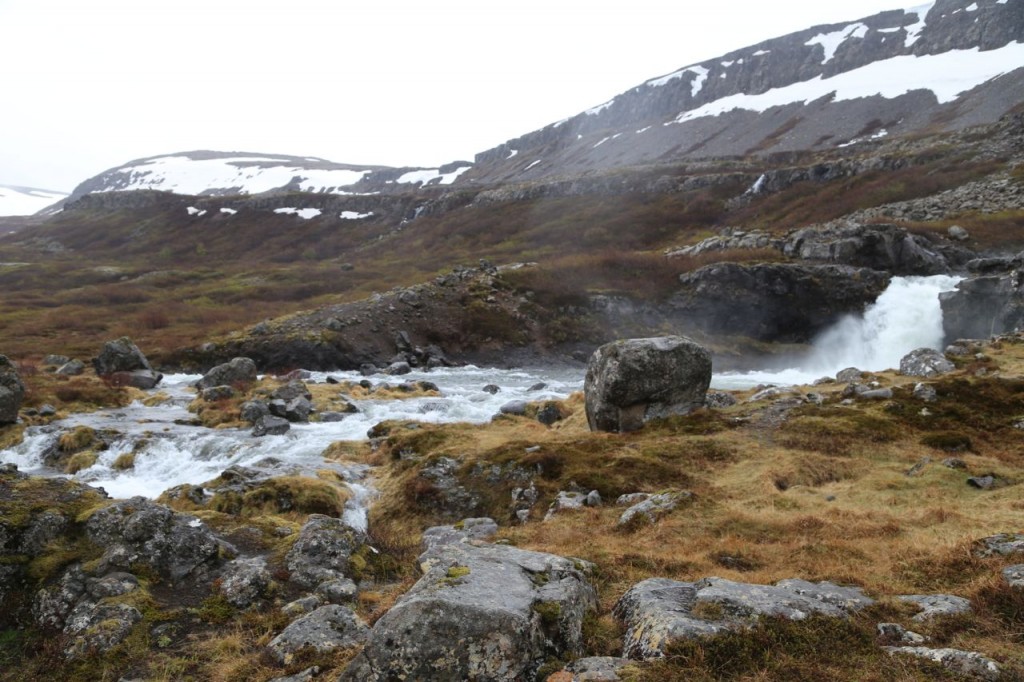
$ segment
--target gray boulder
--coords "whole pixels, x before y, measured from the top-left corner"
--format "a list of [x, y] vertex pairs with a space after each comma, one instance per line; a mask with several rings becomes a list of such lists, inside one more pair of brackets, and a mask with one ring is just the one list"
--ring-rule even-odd
[[69, 618], [63, 633], [72, 639], [64, 652], [66, 659], [74, 659], [106, 651], [121, 643], [130, 635], [134, 625], [142, 620], [143, 616], [137, 609], [127, 604], [95, 604], [87, 602], [76, 608]]
[[[653, 523], [676, 508], [678, 504], [692, 498], [692, 493], [685, 491], [676, 491], [649, 495], [645, 494], [629, 507], [621, 514], [617, 525], [622, 528], [642, 523]], [[622, 501], [625, 496], [620, 496], [619, 501]]]
[[312, 395], [304, 383], [299, 380], [292, 380], [286, 384], [278, 387], [272, 392], [271, 397], [276, 400], [280, 400], [286, 403], [301, 397], [307, 400], [312, 400]]
[[520, 400], [513, 400], [504, 404], [499, 408], [499, 412], [503, 414], [519, 416], [525, 415], [527, 407], [526, 401]]
[[1024, 589], [1024, 564], [1018, 564], [1006, 567], [1002, 572], [1002, 576], [1009, 587], [1016, 589]]
[[917, 605], [922, 610], [914, 616], [913, 621], [924, 622], [939, 617], [972, 613], [970, 601], [964, 598], [945, 594], [934, 594], [930, 595], [905, 595], [899, 596], [899, 600]]
[[251, 424], [255, 424], [260, 418], [270, 414], [269, 406], [265, 401], [259, 400], [245, 401], [240, 408], [240, 417]]
[[116, 340], [106, 342], [97, 357], [93, 359], [92, 363], [97, 375], [106, 376], [121, 372], [132, 372], [136, 370], [152, 370], [152, 368], [144, 355], [134, 343], [127, 337], [122, 337]]
[[195, 387], [200, 390], [223, 385], [233, 386], [243, 384], [249, 384], [257, 380], [257, 369], [254, 361], [246, 357], [237, 357], [226, 363], [218, 365], [210, 369], [200, 380], [196, 382]]
[[480, 542], [487, 540], [494, 536], [498, 530], [498, 525], [493, 519], [485, 517], [478, 518], [468, 518], [453, 526], [437, 526], [426, 529], [423, 533], [421, 541], [424, 552], [432, 547], [446, 544]]
[[260, 437], [268, 435], [282, 435], [286, 433], [290, 430], [290, 423], [285, 418], [269, 415], [259, 417], [254, 424], [254, 427], [251, 433], [254, 437]]
[[919, 348], [904, 356], [900, 361], [899, 372], [906, 376], [931, 377], [947, 373], [955, 369], [954, 364], [950, 361], [939, 351], [929, 348]]
[[107, 570], [114, 569], [127, 570], [140, 564], [148, 566], [173, 583], [189, 578], [204, 578], [220, 563], [222, 553], [233, 554], [233, 548], [221, 541], [196, 517], [177, 512], [142, 497], [136, 497], [117, 502], [96, 512], [86, 521], [85, 528], [89, 540], [105, 549], [101, 565]]
[[358, 645], [365, 641], [369, 630], [368, 626], [347, 607], [332, 604], [321, 607], [291, 623], [276, 637], [268, 644], [269, 651], [278, 662], [286, 665], [290, 663], [295, 653], [305, 648], [311, 648], [320, 653]]
[[363, 532], [353, 528], [340, 519], [318, 514], [312, 514], [300, 531], [296, 540], [286, 556], [286, 565], [290, 573], [290, 581], [304, 588], [311, 589], [327, 581], [344, 579], [351, 557], [367, 540]]
[[615, 657], [602, 656], [598, 657], [579, 658], [565, 666], [564, 672], [571, 674], [571, 679], [566, 679], [565, 682], [620, 682], [621, 678], [619, 672], [633, 662], [628, 659]]
[[384, 369], [384, 373], [393, 376], [409, 374], [412, 370], [410, 364], [404, 361], [397, 361], [391, 363], [388, 367]]
[[687, 413], [703, 405], [711, 376], [711, 355], [705, 348], [685, 337], [669, 336], [618, 341], [600, 347], [589, 360], [584, 386], [586, 414], [591, 431], [625, 432], [637, 430], [651, 419]]
[[72, 359], [67, 356], [56, 354], [47, 354], [43, 359], [41, 364], [46, 367], [58, 367], [67, 363]]
[[999, 667], [995, 662], [979, 653], [948, 648], [934, 649], [923, 647], [883, 647], [888, 653], [895, 655], [909, 655], [938, 663], [955, 674], [969, 678], [994, 682], [1000, 678], [1001, 672]]
[[206, 402], [215, 402], [232, 398], [235, 394], [235, 389], [228, 385], [217, 385], [201, 389], [200, 397]]
[[930, 384], [919, 382], [914, 386], [912, 394], [917, 399], [926, 402], [935, 402], [937, 399], [937, 393], [935, 388]]
[[14, 365], [6, 356], [0, 355], [0, 424], [15, 423], [25, 394], [25, 387]]
[[77, 376], [83, 374], [85, 369], [85, 365], [81, 360], [73, 359], [62, 365], [56, 369], [56, 374], [67, 376]]
[[550, 658], [578, 657], [582, 650], [582, 623], [585, 615], [597, 609], [596, 593], [590, 582], [591, 567], [587, 562], [500, 545], [473, 546], [460, 543], [436, 546], [419, 557], [425, 574], [374, 626], [365, 647], [339, 678], [344, 682], [376, 682], [399, 679], [443, 681], [484, 680], [503, 682], [533, 679], [539, 667]]
[[774, 586], [740, 583], [712, 577], [689, 583], [660, 578], [652, 578], [639, 583], [626, 592], [614, 608], [614, 615], [625, 624], [624, 654], [630, 658], [647, 659], [663, 656], [668, 645], [677, 640], [716, 635], [726, 631], [748, 626], [761, 616], [772, 616], [799, 621], [813, 614], [841, 617], [874, 603], [858, 588], [843, 587], [827, 582], [815, 583], [799, 580], [781, 581]]
[[229, 563], [223, 570], [221, 575], [220, 590], [231, 605], [241, 609], [247, 608], [264, 595], [271, 583], [271, 576], [267, 568], [265, 559], [261, 557], [251, 557], [253, 558], [237, 559]]
[[127, 372], [119, 372], [109, 375], [117, 379], [117, 383], [142, 390], [148, 390], [157, 386], [163, 378], [162, 374], [150, 369], [139, 369]]
[[1016, 554], [1024, 554], [1024, 533], [1000, 533], [981, 539], [976, 543], [975, 554], [980, 557], [1001, 556], [1008, 556]]

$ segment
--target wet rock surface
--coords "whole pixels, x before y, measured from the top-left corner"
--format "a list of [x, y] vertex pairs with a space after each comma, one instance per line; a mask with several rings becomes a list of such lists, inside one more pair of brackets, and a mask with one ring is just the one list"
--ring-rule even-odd
[[250, 384], [256, 381], [257, 375], [257, 369], [253, 360], [245, 357], [237, 357], [226, 363], [214, 366], [196, 383], [196, 388], [203, 389], [225, 385], [230, 386]]
[[16, 422], [25, 394], [25, 386], [14, 365], [6, 356], [0, 355], [0, 425]]

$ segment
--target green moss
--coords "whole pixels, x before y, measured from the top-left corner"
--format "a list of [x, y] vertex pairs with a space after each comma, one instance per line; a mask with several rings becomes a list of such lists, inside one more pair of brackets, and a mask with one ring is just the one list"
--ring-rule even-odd
[[532, 605], [531, 609], [540, 616], [542, 624], [546, 627], [556, 626], [561, 618], [561, 605], [555, 601], [542, 601]]
[[236, 610], [227, 600], [223, 594], [216, 594], [204, 600], [200, 606], [196, 609], [196, 615], [202, 620], [208, 623], [215, 624], [223, 624], [231, 620], [236, 614]]
[[124, 453], [117, 457], [112, 466], [115, 470], [126, 470], [134, 468], [136, 456], [134, 452], [129, 453]]
[[95, 464], [98, 458], [98, 454], [88, 449], [87, 451], [79, 452], [70, 457], [64, 467], [65, 473], [72, 475], [89, 468]]

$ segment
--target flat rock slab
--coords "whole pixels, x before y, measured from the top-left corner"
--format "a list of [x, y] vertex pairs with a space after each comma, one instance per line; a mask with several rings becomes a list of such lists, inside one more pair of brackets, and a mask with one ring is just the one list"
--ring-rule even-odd
[[500, 545], [472, 545], [458, 543], [436, 545], [419, 557], [424, 576], [374, 625], [365, 648], [342, 674], [340, 682], [375, 682], [397, 679], [443, 681], [484, 680], [503, 682], [532, 679], [540, 666], [551, 657], [562, 658], [577, 656], [582, 652], [582, 623], [584, 615], [597, 609], [596, 593], [590, 582], [591, 564], [577, 560]]
[[677, 640], [709, 636], [750, 625], [760, 616], [776, 616], [799, 621], [815, 613], [838, 618], [875, 602], [858, 588], [842, 587], [828, 582], [812, 583], [801, 580], [784, 580], [773, 586], [743, 583], [712, 577], [689, 583], [660, 578], [642, 581], [629, 590], [615, 606], [614, 613], [627, 627], [623, 653], [631, 658], [646, 659], [662, 656], [670, 643]]
[[947, 648], [935, 649], [923, 647], [884, 647], [892, 655], [908, 655], [933, 661], [954, 673], [975, 679], [990, 681], [998, 680], [1000, 676], [1000, 669], [995, 662], [979, 653]]
[[942, 594], [935, 594], [931, 595], [903, 595], [899, 597], [900, 600], [917, 605], [922, 610], [912, 618], [916, 621], [923, 622], [938, 617], [965, 614], [970, 613], [972, 609], [969, 600], [952, 595]]
[[281, 663], [289, 664], [295, 653], [305, 648], [311, 648], [321, 653], [343, 648], [355, 646], [364, 642], [369, 631], [368, 626], [347, 607], [336, 605], [325, 605], [291, 623], [276, 637], [268, 645], [269, 652]]

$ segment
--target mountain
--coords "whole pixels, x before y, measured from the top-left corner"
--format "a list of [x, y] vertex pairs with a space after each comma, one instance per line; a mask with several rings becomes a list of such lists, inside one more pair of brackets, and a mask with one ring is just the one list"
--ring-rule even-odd
[[888, 11], [847, 23], [817, 26], [729, 53], [650, 80], [595, 107], [476, 155], [474, 169], [461, 179], [483, 182], [522, 181], [633, 165], [802, 150], [829, 150], [880, 138], [955, 130], [994, 121], [1024, 100], [1024, 3], [1017, 0], [939, 0], [912, 9]]
[[318, 194], [363, 195], [435, 185], [448, 185], [471, 167], [468, 162], [455, 162], [435, 169], [413, 168], [392, 168], [379, 166], [339, 164], [313, 157], [296, 157], [287, 155], [205, 151], [192, 151], [135, 160], [106, 171], [80, 184], [69, 197], [69, 201], [74, 201], [89, 193], [136, 190], [154, 190], [186, 195], [205, 196], [253, 195], [266, 193], [299, 191]]
[[63, 193], [46, 190], [16, 186], [0, 185], [0, 216], [26, 216], [34, 214], [63, 199], [69, 195]]

